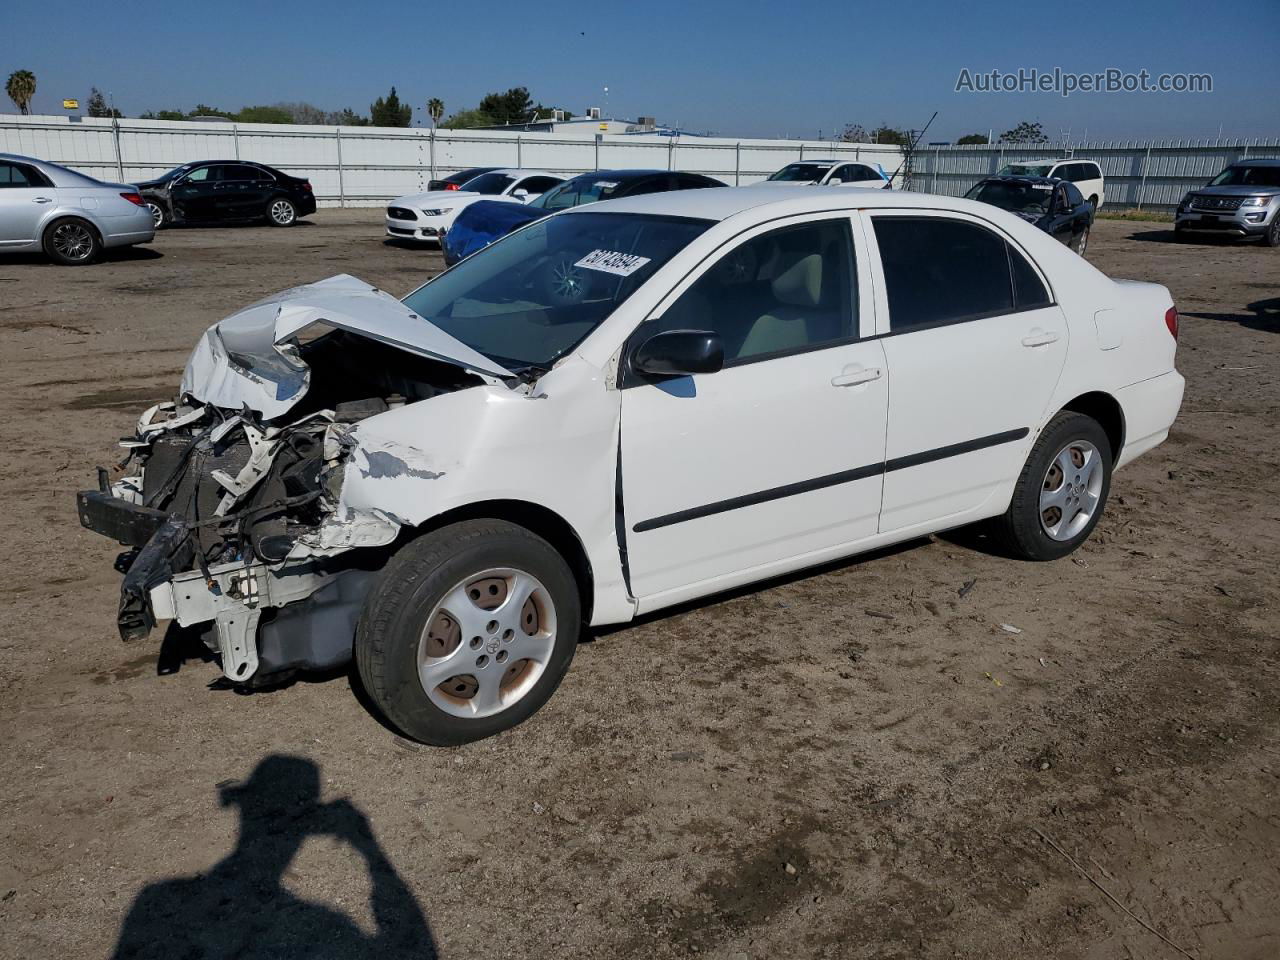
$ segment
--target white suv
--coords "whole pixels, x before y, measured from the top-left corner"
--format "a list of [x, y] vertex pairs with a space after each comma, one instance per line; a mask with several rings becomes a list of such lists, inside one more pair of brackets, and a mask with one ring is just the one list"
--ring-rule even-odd
[[1095, 212], [1103, 206], [1105, 181], [1097, 162], [1087, 160], [1066, 158], [1057, 160], [1033, 161], [1007, 164], [998, 171], [998, 175], [1033, 176], [1061, 179], [1074, 183], [1081, 193], [1092, 205]]
[[770, 185], [798, 186], [805, 185], [832, 186], [854, 186], [868, 188], [890, 188], [890, 180], [881, 170], [868, 164], [859, 162], [843, 162], [828, 158], [808, 160], [788, 164], [767, 178], [764, 183]]

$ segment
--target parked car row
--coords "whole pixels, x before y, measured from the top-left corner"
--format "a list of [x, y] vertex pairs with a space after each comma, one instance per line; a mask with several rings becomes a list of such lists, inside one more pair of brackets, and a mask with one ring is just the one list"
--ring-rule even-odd
[[0, 252], [42, 251], [57, 264], [82, 265], [94, 262], [105, 249], [151, 242], [157, 229], [173, 224], [266, 220], [272, 226], [291, 227], [299, 217], [314, 213], [317, 207], [311, 183], [263, 164], [247, 161], [206, 161], [184, 164], [153, 180], [132, 184], [106, 183], [54, 163], [15, 154], [0, 154]]

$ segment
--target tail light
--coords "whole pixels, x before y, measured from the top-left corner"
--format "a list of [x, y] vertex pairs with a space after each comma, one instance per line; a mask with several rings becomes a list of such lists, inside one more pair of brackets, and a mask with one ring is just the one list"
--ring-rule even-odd
[[121, 192], [120, 196], [134, 205], [141, 207], [145, 206], [145, 202], [139, 193], [133, 192]]
[[313, 190], [312, 184], [308, 181], [303, 181], [302, 188], [304, 192], [311, 193]]
[[1176, 307], [1172, 306], [1166, 311], [1165, 318], [1165, 322], [1170, 334], [1177, 340], [1179, 332], [1179, 316]]
[[460, 185], [453, 183], [447, 183], [445, 186], [445, 190], [449, 190], [452, 191], [460, 189]]

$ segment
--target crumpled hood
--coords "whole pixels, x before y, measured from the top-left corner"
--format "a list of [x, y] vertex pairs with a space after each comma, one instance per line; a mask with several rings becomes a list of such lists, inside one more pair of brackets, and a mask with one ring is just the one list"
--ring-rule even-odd
[[515, 375], [424, 319], [394, 297], [354, 277], [344, 274], [281, 292], [241, 310], [209, 328], [189, 358], [182, 378], [181, 393], [207, 404], [237, 410], [246, 406], [270, 420], [286, 412], [302, 398], [309, 388], [310, 372], [291, 339], [311, 325], [321, 323], [355, 333], [410, 353], [451, 364], [486, 377], [505, 379]]

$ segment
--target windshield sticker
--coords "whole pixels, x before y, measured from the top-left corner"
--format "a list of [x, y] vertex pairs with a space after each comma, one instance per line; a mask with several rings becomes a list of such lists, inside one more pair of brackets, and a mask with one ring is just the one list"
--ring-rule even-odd
[[575, 263], [575, 266], [604, 272], [623, 277], [630, 276], [650, 262], [650, 258], [607, 250], [597, 249], [588, 254]]

